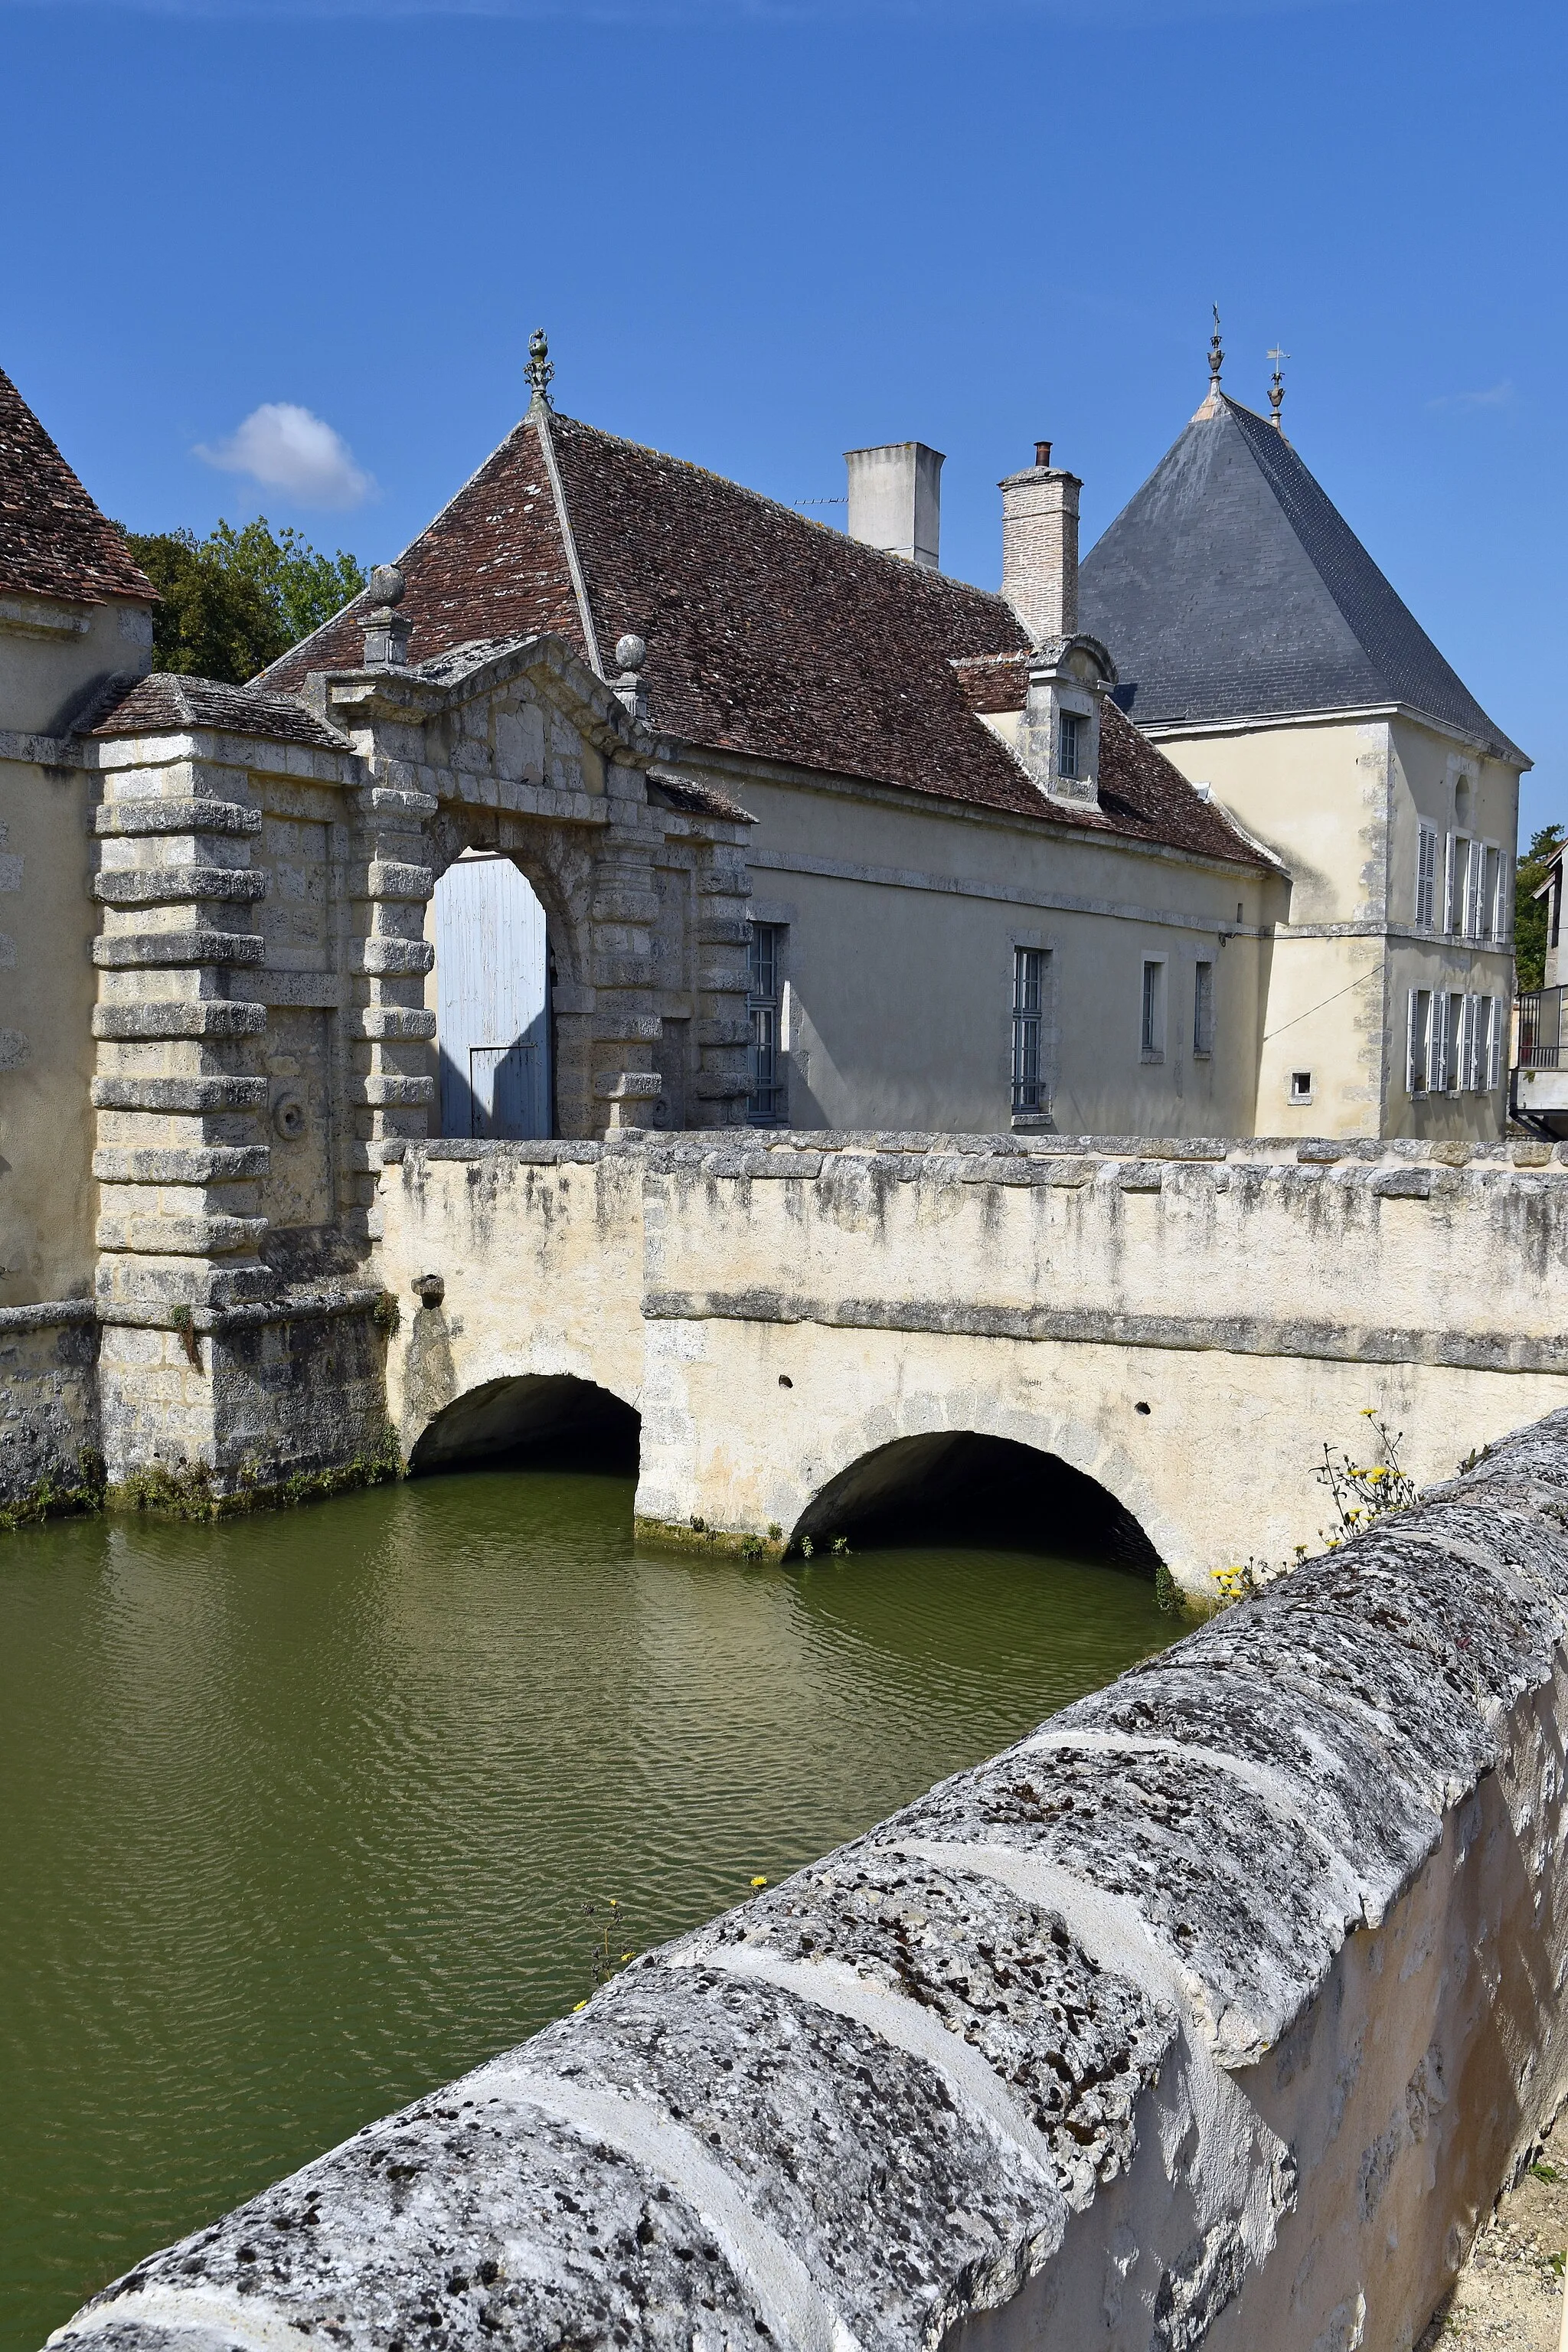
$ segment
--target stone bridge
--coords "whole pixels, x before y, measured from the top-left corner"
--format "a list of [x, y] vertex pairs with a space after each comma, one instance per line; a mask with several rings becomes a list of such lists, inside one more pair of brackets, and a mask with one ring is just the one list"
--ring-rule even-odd
[[[106, 2289], [51, 2340], [65, 2352], [1411, 2352], [1500, 2185], [1521, 2168], [1568, 2086], [1560, 1993], [1568, 1974], [1564, 1722], [1568, 1600], [1568, 1413], [1509, 1442], [1463, 1479], [1292, 1575], [728, 1916], [637, 1960], [575, 2014], [351, 2140]], [[744, 1178], [659, 1177], [633, 1161], [525, 1166], [469, 1161], [479, 1207], [531, 1181], [539, 1209], [581, 1185], [559, 1234], [648, 1187], [734, 1186], [734, 1217], [781, 1239], [800, 1217], [799, 1276], [829, 1202], [759, 1213], [738, 1202]], [[432, 1233], [461, 1198], [464, 1162], [410, 1167]], [[998, 1245], [1026, 1237], [1027, 1214], [993, 1219]], [[917, 1188], [888, 1181], [889, 1233]], [[1325, 1192], [1324, 1222], [1360, 1214]]]
[[1192, 1597], [1212, 1597], [1215, 1567], [1315, 1544], [1327, 1500], [1311, 1474], [1327, 1443], [1367, 1459], [1369, 1409], [1405, 1433], [1404, 1460], [1421, 1484], [1448, 1475], [1474, 1450], [1568, 1401], [1568, 1168], [1544, 1146], [1161, 1141], [737, 1133], [660, 1139], [632, 1133], [598, 1142], [387, 1144], [376, 1213], [382, 1276], [405, 1312], [387, 1362], [391, 1411], [415, 1470], [546, 1434], [617, 1400], [641, 1415], [637, 1518], [649, 1534], [773, 1549], [847, 1532], [879, 1505], [951, 1495], [979, 1440], [1005, 1442], [1064, 1467], [1061, 1508], [1100, 1496], [1123, 1543], [1158, 1556]]

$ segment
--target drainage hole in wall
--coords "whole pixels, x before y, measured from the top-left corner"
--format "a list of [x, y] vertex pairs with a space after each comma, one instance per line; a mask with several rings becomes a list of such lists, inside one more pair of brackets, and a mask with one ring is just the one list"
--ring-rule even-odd
[[778, 1378], [778, 1384], [781, 1388], [787, 1389], [793, 1388], [793, 1381], [790, 1376], [782, 1373]]
[[1152, 1406], [1147, 1402], [1138, 1402], [1135, 1406], [1135, 1412], [1141, 1415], [1147, 1416], [1152, 1413]]

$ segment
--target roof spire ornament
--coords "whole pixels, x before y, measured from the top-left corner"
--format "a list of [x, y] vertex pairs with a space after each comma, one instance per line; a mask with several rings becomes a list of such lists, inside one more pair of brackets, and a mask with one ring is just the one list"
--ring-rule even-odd
[[1225, 356], [1221, 342], [1220, 320], [1217, 304], [1213, 305], [1214, 330], [1209, 345], [1210, 396], [1216, 399], [1219, 394], [1221, 383], [1221, 372]]
[[548, 388], [555, 371], [549, 359], [547, 335], [542, 328], [531, 334], [529, 346], [530, 359], [524, 374], [531, 389], [530, 414], [540, 408], [548, 409], [552, 406]]
[[1285, 389], [1281, 365], [1290, 355], [1276, 345], [1267, 355], [1274, 363], [1273, 373], [1269, 383], [1268, 394], [1271, 414], [1270, 422], [1278, 432], [1283, 433], [1281, 413]]

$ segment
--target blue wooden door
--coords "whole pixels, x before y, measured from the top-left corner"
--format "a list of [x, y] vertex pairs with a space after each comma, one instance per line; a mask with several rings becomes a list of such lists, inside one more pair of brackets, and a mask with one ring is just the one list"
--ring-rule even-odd
[[551, 1131], [548, 958], [544, 913], [528, 881], [510, 860], [496, 856], [463, 856], [437, 882], [435, 899], [441, 1132], [447, 1137], [547, 1137]]

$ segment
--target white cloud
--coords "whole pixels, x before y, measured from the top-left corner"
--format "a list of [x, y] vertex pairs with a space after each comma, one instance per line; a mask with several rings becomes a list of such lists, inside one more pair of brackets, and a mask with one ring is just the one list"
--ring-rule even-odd
[[290, 403], [266, 403], [252, 411], [231, 436], [215, 446], [198, 445], [194, 453], [210, 466], [227, 472], [247, 475], [266, 488], [279, 490], [302, 506], [342, 509], [362, 504], [376, 488], [374, 478], [358, 467], [347, 444], [334, 429], [305, 407]]
[[1426, 403], [1428, 408], [1436, 411], [1473, 412], [1479, 410], [1496, 410], [1510, 408], [1515, 404], [1516, 394], [1512, 381], [1505, 379], [1489, 389], [1436, 396]]

